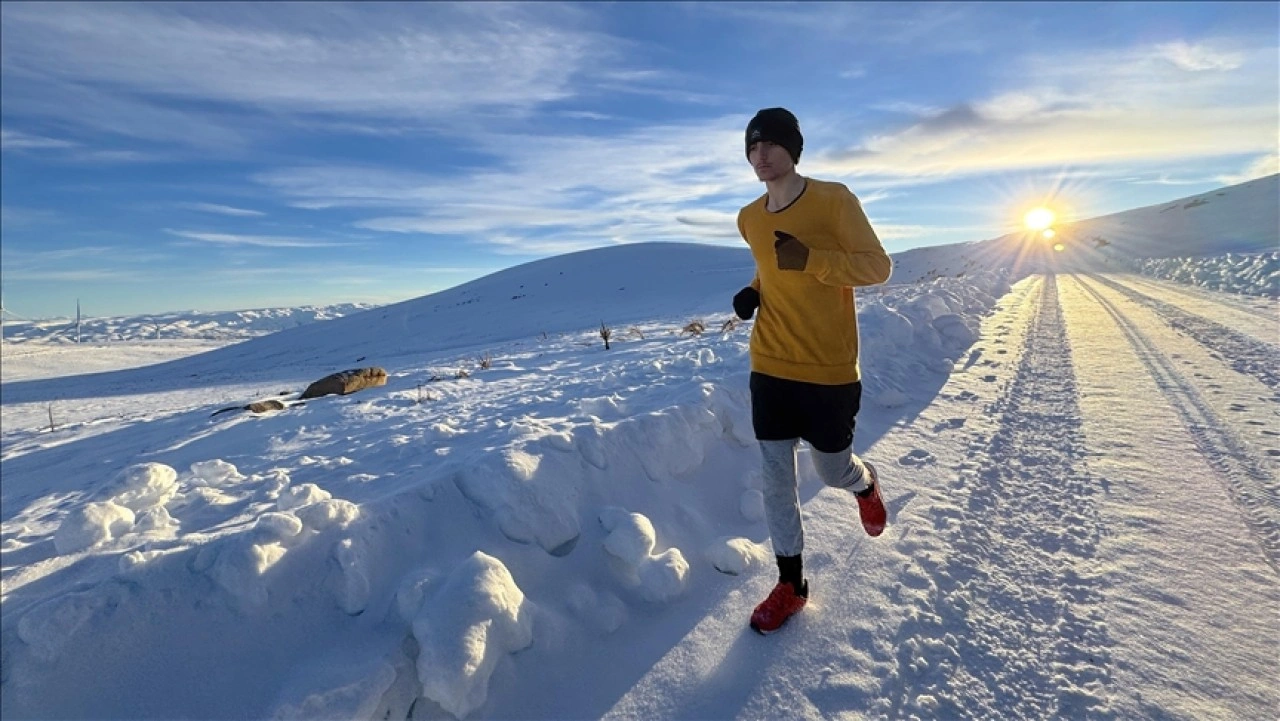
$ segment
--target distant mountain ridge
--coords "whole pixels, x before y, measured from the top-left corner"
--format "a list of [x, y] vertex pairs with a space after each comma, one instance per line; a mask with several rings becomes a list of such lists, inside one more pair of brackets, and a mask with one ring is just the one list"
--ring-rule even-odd
[[[312, 305], [231, 311], [181, 311], [131, 316], [82, 318], [79, 330], [81, 342], [90, 343], [119, 342], [152, 339], [244, 340], [319, 321], [331, 320], [378, 307], [372, 304], [347, 303], [321, 306]], [[24, 342], [36, 340], [55, 343], [75, 343], [77, 332], [75, 320], [70, 318], [57, 318], [32, 321], [5, 317], [3, 331], [5, 342]]]

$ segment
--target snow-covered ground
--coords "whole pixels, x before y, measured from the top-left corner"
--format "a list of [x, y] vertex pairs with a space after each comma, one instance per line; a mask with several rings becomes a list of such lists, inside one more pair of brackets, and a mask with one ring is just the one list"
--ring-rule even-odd
[[[1130, 273], [1066, 272], [1026, 275], [957, 263], [956, 246], [895, 258], [895, 283], [859, 293], [866, 390], [855, 447], [881, 468], [891, 525], [877, 540], [862, 533], [853, 497], [825, 488], [801, 459], [812, 603], [778, 635], [758, 637], [745, 621], [776, 578], [765, 527], [747, 389], [749, 323], [727, 328], [729, 297], [751, 277], [751, 258], [739, 249], [653, 244], [588, 251], [523, 266], [441, 293], [136, 369], [156, 340], [24, 355], [39, 343], [3, 346], [0, 510], [0, 710], [5, 718], [1080, 718], [1275, 719], [1280, 632], [1280, 304], [1272, 296], [1228, 294]], [[388, 384], [347, 396], [296, 401], [304, 384], [329, 372], [369, 364], [387, 369]], [[212, 413], [274, 397], [285, 411]], [[1227, 249], [1199, 254], [1202, 267], [1224, 269]], [[609, 351], [598, 334], [601, 320], [614, 330]]]

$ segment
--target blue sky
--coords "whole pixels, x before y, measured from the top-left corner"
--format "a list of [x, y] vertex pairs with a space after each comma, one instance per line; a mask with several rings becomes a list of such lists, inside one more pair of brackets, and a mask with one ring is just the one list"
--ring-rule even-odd
[[981, 4], [707, 3], [90, 4], [5, 2], [0, 7], [0, 184], [3, 208], [0, 276], [6, 308], [28, 318], [73, 314], [77, 297], [89, 315], [405, 300], [547, 255], [625, 242], [672, 240], [738, 245], [735, 211], [763, 191], [743, 156], [743, 127], [758, 108], [781, 105], [797, 113], [806, 140], [801, 173], [846, 183], [861, 199], [889, 251], [995, 237], [1016, 228], [1025, 209], [1047, 198], [1066, 217], [1089, 217], [1156, 203], [1279, 172], [1280, 12], [1276, 3], [985, 3]]

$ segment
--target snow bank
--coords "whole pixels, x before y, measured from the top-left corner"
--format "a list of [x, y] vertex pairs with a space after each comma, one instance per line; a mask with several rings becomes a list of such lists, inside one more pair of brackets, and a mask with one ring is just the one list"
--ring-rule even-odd
[[940, 277], [876, 294], [863, 301], [859, 314], [861, 361], [864, 370], [863, 402], [888, 407], [900, 406], [908, 401], [919, 378], [948, 374], [978, 337], [981, 319], [1010, 288], [1010, 272], [1002, 270], [969, 272], [959, 277]]
[[1220, 256], [1193, 258], [1189, 257], [1136, 260], [1131, 266], [1135, 272], [1148, 276], [1230, 293], [1280, 298], [1280, 252], [1251, 254], [1230, 253]]

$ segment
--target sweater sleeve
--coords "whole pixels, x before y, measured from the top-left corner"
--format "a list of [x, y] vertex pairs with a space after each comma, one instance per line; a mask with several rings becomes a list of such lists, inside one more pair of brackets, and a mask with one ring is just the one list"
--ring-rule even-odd
[[874, 285], [886, 282], [891, 274], [892, 262], [870, 224], [856, 196], [846, 190], [838, 202], [836, 235], [840, 249], [811, 249], [805, 271], [815, 276], [817, 280], [827, 285], [856, 287]]

